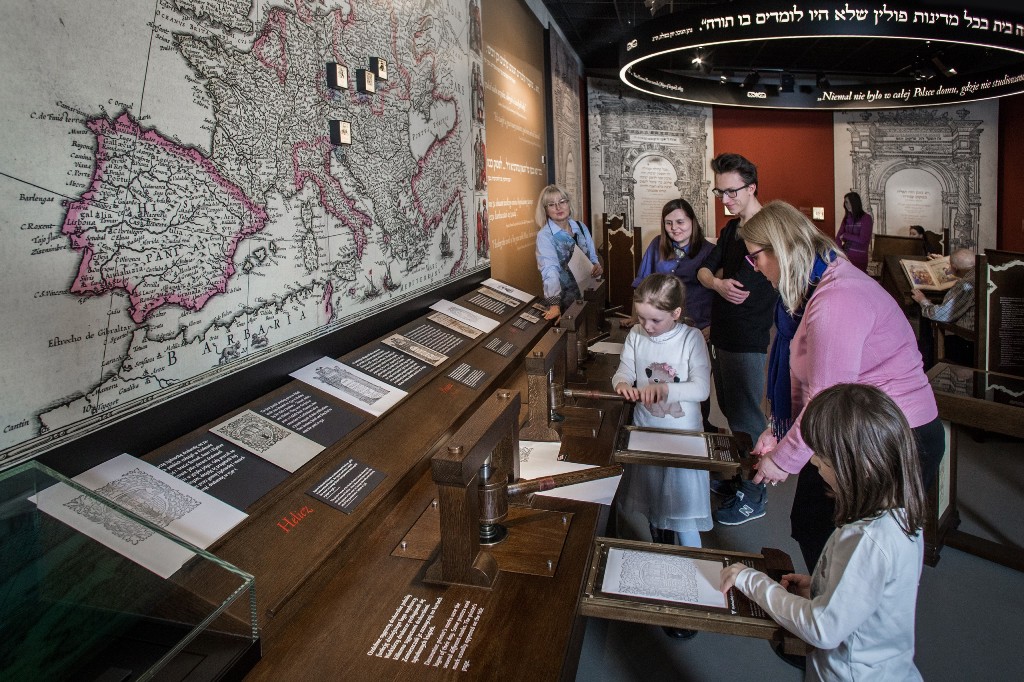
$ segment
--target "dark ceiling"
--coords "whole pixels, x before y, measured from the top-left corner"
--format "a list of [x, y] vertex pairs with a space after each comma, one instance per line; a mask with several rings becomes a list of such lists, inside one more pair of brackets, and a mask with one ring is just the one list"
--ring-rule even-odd
[[[942, 78], [944, 68], [956, 68], [962, 76], [974, 70], [998, 68], [1003, 64], [1019, 63], [1020, 57], [999, 51], [979, 53], [977, 49], [950, 43], [925, 53], [920, 42], [865, 38], [851, 39], [825, 38], [783, 41], [768, 41], [716, 47], [710, 56], [707, 78], [720, 78], [725, 74], [740, 81], [752, 71], [758, 70], [763, 83], [777, 81], [784, 71], [795, 75], [798, 84], [815, 83], [818, 74], [825, 74], [833, 82], [883, 82], [911, 77]], [[671, 12], [685, 12], [716, 5], [731, 5], [730, 1], [658, 0], [660, 7], [654, 17], [644, 0], [543, 0], [544, 4], [581, 59], [588, 76], [618, 78], [620, 44], [632, 34], [636, 26], [650, 20], [656, 21]], [[1012, 16], [1022, 16], [1014, 0], [987, 0], [969, 5], [1007, 12]], [[671, 70], [695, 70], [688, 55], [679, 55], [662, 61], [659, 67]], [[919, 0], [920, 5], [945, 8], [964, 7], [930, 0]], [[830, 2], [829, 6], [843, 5]]]

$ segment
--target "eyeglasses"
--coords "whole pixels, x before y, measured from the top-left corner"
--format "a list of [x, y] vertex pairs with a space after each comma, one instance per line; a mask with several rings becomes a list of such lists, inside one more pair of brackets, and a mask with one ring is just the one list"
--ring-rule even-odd
[[712, 194], [717, 198], [721, 199], [724, 195], [730, 198], [735, 198], [741, 190], [751, 186], [754, 183], [749, 183], [737, 188], [727, 189], [721, 189], [715, 188], [711, 190]]
[[563, 198], [563, 199], [545, 204], [545, 207], [551, 209], [561, 207], [569, 204], [569, 200]]
[[764, 251], [769, 248], [767, 246], [744, 256], [745, 260], [750, 264], [752, 268], [757, 268], [757, 256]]

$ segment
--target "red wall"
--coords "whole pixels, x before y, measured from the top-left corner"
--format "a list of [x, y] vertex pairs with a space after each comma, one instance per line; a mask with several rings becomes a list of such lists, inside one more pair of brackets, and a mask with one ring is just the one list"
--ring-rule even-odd
[[[825, 233], [834, 235], [838, 224], [834, 184], [833, 117], [831, 112], [747, 109], [728, 107], [713, 107], [714, 155], [729, 152], [742, 154], [757, 166], [759, 178], [758, 197], [762, 204], [774, 199], [782, 199], [806, 211], [810, 217], [813, 206], [825, 207], [825, 220], [813, 222]], [[720, 202], [716, 202], [716, 224], [721, 227], [727, 220]]]
[[[825, 221], [814, 221], [826, 233], [834, 236], [839, 216], [835, 216], [833, 121], [832, 112], [815, 112], [714, 107], [714, 153], [733, 152], [743, 154], [757, 165], [760, 179], [759, 198], [763, 203], [773, 199], [783, 199], [801, 208], [825, 206]], [[1024, 135], [1019, 134], [1024, 125], [1024, 95], [999, 99], [997, 248], [1024, 253]], [[716, 208], [716, 225], [723, 225], [726, 218], [719, 202]]]

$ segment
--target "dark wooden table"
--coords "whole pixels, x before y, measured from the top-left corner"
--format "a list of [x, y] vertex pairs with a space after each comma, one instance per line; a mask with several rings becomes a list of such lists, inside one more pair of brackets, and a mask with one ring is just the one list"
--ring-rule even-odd
[[[1024, 439], [1024, 378], [976, 370], [972, 368], [938, 362], [927, 374], [935, 394], [940, 418], [951, 422], [952, 428], [949, 456], [948, 488], [940, 497], [947, 502], [945, 509], [939, 502], [935, 530], [936, 552], [944, 544], [1020, 571], [1024, 571], [1024, 549], [1002, 544], [959, 530], [956, 494], [956, 444], [963, 426]], [[929, 491], [930, 503], [936, 502], [936, 491]], [[926, 527], [926, 541], [930, 530]]]
[[[575, 677], [585, 624], [579, 606], [594, 538], [603, 532], [609, 508], [594, 504], [536, 495], [509, 517], [510, 538], [516, 531], [513, 523], [527, 523], [535, 516], [564, 518], [567, 529], [561, 551], [541, 558], [542, 567], [551, 559], [551, 572], [532, 573], [501, 570], [490, 588], [459, 585], [443, 586], [425, 580], [427, 569], [436, 557], [436, 544], [417, 530], [433, 526], [438, 489], [428, 468], [427, 445], [417, 434], [425, 422], [455, 423], [446, 410], [457, 409], [445, 392], [463, 389], [429, 384], [398, 409], [387, 430], [382, 424], [359, 437], [343, 453], [388, 469], [390, 494], [366, 500], [367, 511], [347, 533], [313, 541], [328, 541], [317, 557], [318, 566], [292, 591], [273, 583], [276, 572], [263, 576], [272, 600], [279, 605], [271, 615], [270, 635], [264, 638], [263, 657], [246, 680], [338, 679], [353, 680], [571, 680]], [[561, 447], [571, 460], [592, 464], [610, 464], [613, 438], [623, 402], [599, 401], [605, 415], [598, 438], [565, 438]], [[588, 385], [605, 390], [617, 362], [599, 356], [587, 364]], [[501, 379], [501, 386], [522, 386], [521, 378], [514, 373]], [[432, 427], [429, 441], [443, 447], [436, 435], [455, 431], [451, 425], [439, 432]], [[458, 410], [473, 410], [473, 401], [457, 400]], [[492, 551], [515, 551], [505, 540]], [[292, 555], [292, 561], [304, 561], [307, 554]], [[487, 359], [487, 355], [474, 358], [473, 365]], [[512, 557], [521, 563], [530, 557]]]

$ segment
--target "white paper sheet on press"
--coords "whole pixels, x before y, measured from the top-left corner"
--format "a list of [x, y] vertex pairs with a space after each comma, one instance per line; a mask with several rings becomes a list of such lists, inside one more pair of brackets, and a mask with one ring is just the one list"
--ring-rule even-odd
[[589, 351], [596, 353], [621, 355], [623, 350], [624, 344], [622, 343], [608, 342], [603, 341], [595, 343], [589, 347]]
[[[591, 466], [557, 460], [560, 444], [556, 442], [544, 442], [520, 441], [520, 479], [530, 479], [593, 468]], [[586, 482], [542, 492], [537, 494], [555, 497], [610, 505], [622, 476], [614, 477]]]
[[628, 449], [636, 451], [653, 452], [701, 457], [709, 457], [704, 437], [702, 436], [634, 430], [629, 433]]
[[609, 548], [601, 591], [609, 593], [720, 608], [727, 608], [725, 596], [720, 592], [722, 562], [660, 553]]

